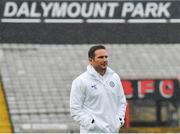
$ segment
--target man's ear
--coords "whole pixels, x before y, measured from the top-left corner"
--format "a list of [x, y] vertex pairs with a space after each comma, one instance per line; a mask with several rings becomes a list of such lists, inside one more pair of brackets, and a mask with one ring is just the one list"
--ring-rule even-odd
[[89, 62], [92, 62], [93, 60], [93, 58], [89, 58]]
[[92, 62], [93, 59], [91, 58], [89, 58], [89, 62]]

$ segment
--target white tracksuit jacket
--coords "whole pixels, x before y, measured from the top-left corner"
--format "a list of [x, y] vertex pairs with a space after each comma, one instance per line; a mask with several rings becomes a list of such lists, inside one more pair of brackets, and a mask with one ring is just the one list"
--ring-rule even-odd
[[[75, 121], [77, 121], [80, 125], [80, 132], [83, 133], [117, 133], [121, 127], [119, 118], [123, 117], [124, 119], [126, 106], [126, 101], [122, 85], [120, 81], [120, 79], [118, 75], [108, 67], [104, 76], [99, 75], [91, 65], [87, 65], [87, 71], [82, 74], [73, 81], [71, 90], [70, 101], [70, 109], [71, 115]], [[94, 119], [94, 123], [92, 123], [93, 118]]]

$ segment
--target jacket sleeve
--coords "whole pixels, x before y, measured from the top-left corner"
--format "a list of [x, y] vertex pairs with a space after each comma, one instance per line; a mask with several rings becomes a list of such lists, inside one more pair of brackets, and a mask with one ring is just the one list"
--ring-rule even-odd
[[71, 89], [70, 98], [70, 111], [72, 118], [80, 124], [80, 126], [84, 127], [85, 129], [90, 130], [94, 128], [94, 124], [92, 122], [93, 119], [91, 115], [87, 113], [83, 110], [83, 106], [85, 99], [86, 94], [85, 93], [85, 87], [83, 85], [82, 81], [79, 79], [77, 79], [73, 81]]
[[118, 85], [119, 89], [118, 102], [118, 114], [119, 118], [123, 118], [124, 120], [125, 116], [126, 108], [127, 102], [126, 104], [126, 99], [123, 88], [120, 77], [117, 75], [117, 79], [119, 84]]

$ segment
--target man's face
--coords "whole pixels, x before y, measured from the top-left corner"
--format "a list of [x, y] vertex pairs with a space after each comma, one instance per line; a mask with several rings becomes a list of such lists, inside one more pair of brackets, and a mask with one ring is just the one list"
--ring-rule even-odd
[[95, 51], [95, 56], [92, 60], [90, 57], [90, 61], [89, 59], [91, 65], [96, 69], [99, 70], [106, 70], [108, 63], [108, 54], [107, 50], [103, 49], [99, 49]]

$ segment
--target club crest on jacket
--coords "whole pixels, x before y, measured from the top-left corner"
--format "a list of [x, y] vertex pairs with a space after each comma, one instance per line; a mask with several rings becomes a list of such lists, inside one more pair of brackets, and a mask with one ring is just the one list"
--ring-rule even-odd
[[112, 81], [109, 82], [110, 87], [113, 87], [111, 88], [115, 87], [115, 83]]

